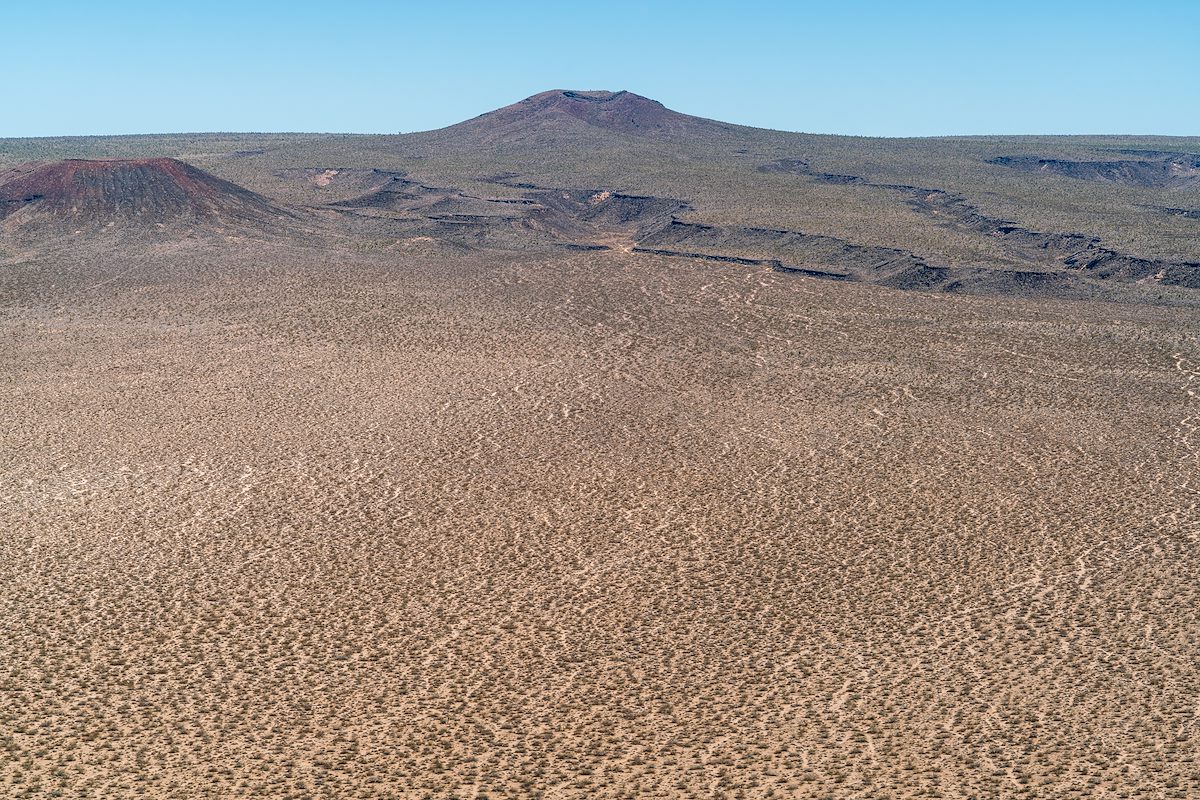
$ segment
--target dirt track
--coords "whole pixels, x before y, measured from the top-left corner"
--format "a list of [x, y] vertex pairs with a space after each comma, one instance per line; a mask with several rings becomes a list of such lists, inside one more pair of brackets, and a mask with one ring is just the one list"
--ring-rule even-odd
[[0, 321], [0, 398], [8, 418], [0, 442], [0, 795], [115, 797], [1186, 797], [1200, 791], [1197, 675], [1196, 345], [1190, 311], [933, 296], [800, 278], [766, 268], [609, 252], [530, 260], [327, 263], [247, 257], [240, 265], [176, 261], [30, 268]]

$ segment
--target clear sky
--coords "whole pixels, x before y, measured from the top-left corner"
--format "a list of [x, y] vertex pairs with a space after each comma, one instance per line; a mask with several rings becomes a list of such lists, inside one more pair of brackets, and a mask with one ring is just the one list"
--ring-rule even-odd
[[6, 71], [0, 94], [0, 136], [217, 131], [403, 132], [441, 127], [550, 88], [627, 89], [659, 100], [675, 110], [750, 125], [798, 131], [889, 136], [995, 133], [1137, 133], [1200, 135], [1200, 0], [949, 2], [769, 2], [762, 0], [667, 2], [598, 2], [313, 0], [212, 2], [125, 0], [0, 0], [1, 52]]

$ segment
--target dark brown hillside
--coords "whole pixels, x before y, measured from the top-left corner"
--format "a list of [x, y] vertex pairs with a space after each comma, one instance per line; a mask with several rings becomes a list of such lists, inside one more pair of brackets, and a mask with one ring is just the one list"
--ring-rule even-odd
[[738, 126], [675, 112], [656, 101], [630, 92], [550, 90], [444, 129], [443, 133], [466, 134], [484, 144], [496, 144], [529, 138], [542, 134], [560, 134], [594, 128], [618, 134], [651, 138], [678, 139], [707, 134], [734, 132]]
[[290, 213], [255, 193], [170, 157], [126, 160], [70, 160], [22, 165], [0, 176], [0, 218], [7, 228], [68, 224], [72, 229], [121, 228], [175, 225], [225, 227], [261, 226], [288, 217]]

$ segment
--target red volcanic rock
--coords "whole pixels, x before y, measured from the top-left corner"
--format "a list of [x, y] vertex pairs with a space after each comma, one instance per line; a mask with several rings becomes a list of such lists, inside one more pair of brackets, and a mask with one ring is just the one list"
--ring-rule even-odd
[[120, 160], [71, 160], [23, 165], [0, 176], [0, 219], [16, 224], [61, 221], [77, 227], [107, 227], [139, 223], [164, 224], [173, 222], [231, 224], [268, 221], [288, 214], [261, 196], [173, 158]]
[[732, 131], [736, 126], [672, 111], [657, 101], [629, 92], [551, 90], [445, 129], [446, 133], [473, 134], [482, 142], [493, 143], [540, 134], [568, 133], [586, 126], [620, 134], [662, 138], [675, 138]]

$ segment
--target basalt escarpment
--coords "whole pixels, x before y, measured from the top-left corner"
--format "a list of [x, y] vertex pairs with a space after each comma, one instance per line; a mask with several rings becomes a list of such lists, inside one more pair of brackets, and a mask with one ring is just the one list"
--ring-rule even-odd
[[326, 209], [381, 225], [381, 234], [406, 239], [425, 237], [463, 248], [521, 250], [554, 248], [596, 252], [618, 246], [630, 252], [751, 265], [766, 265], [779, 270], [821, 278], [869, 282], [895, 288], [932, 291], [967, 291], [1055, 294], [1079, 292], [1088, 280], [1125, 282], [1152, 281], [1188, 287], [1200, 286], [1200, 265], [1139, 258], [1104, 247], [1098, 238], [1082, 234], [1041, 232], [986, 215], [962, 197], [947, 191], [908, 185], [872, 183], [858, 176], [819, 172], [803, 159], [787, 159], [760, 166], [760, 171], [795, 175], [817, 182], [861, 186], [895, 193], [913, 210], [936, 219], [939, 225], [1000, 241], [1008, 257], [1005, 264], [946, 263], [937, 258], [901, 248], [864, 244], [843, 238], [790, 229], [701, 223], [691, 203], [681, 199], [598, 189], [553, 188], [522, 180], [520, 175], [505, 172], [478, 180], [520, 192], [518, 196], [490, 197], [424, 183], [408, 176], [392, 175], [379, 186], [359, 196], [329, 204]]
[[1200, 220], [1200, 209], [1163, 206], [1141, 206], [1145, 209], [1156, 212], [1164, 216]]
[[320, 166], [287, 168], [275, 171], [273, 176], [291, 185], [302, 185], [310, 190], [314, 199], [320, 198], [325, 202], [332, 202], [347, 199], [380, 189], [395, 180], [402, 180], [407, 176], [404, 171], [377, 168], [333, 167]]
[[773, 262], [782, 270], [801, 271], [830, 278], [862, 280], [904, 288], [929, 288], [945, 279], [945, 270], [911, 253], [898, 249], [860, 245], [838, 238], [790, 230], [737, 226], [714, 226], [676, 220], [638, 243], [640, 247], [710, 258], [719, 255]]
[[1049, 263], [1101, 280], [1139, 281], [1147, 279], [1194, 288], [1200, 287], [1200, 263], [1182, 262], [1143, 258], [1119, 252], [1103, 245], [1099, 238], [1078, 232], [1046, 232], [1033, 230], [1015, 223], [986, 216], [963, 198], [948, 192], [909, 186], [884, 186], [905, 195], [913, 209], [926, 214], [936, 214], [949, 225], [962, 228], [1000, 240], [1006, 249], [1021, 259], [1035, 263]]
[[[1033, 141], [864, 143], [747, 128], [683, 114], [630, 92], [553, 90], [440, 130], [394, 137], [308, 137], [291, 146], [283, 136], [266, 147], [261, 137], [200, 137], [169, 152], [188, 152], [223, 178], [170, 158], [100, 159], [29, 163], [0, 173], [0, 234], [20, 256], [70, 241], [91, 242], [86, 231], [119, 232], [159, 244], [211, 231], [204, 245], [223, 237], [236, 243], [268, 232], [306, 235], [304, 246], [354, 251], [417, 247], [428, 250], [657, 255], [776, 269], [805, 275], [922, 290], [1089, 294], [1097, 284], [1136, 284], [1135, 294], [1174, 300], [1167, 286], [1200, 287], [1200, 253], [1195, 248], [1196, 205], [1190, 187], [1200, 174], [1200, 151], [1191, 139], [1161, 139], [1161, 149], [1136, 149], [1142, 138], [1059, 148], [1039, 139], [1040, 156], [1021, 154]], [[1025, 193], [1032, 184], [1054, 188], [1041, 197]], [[950, 191], [934, 175], [960, 175]], [[978, 176], [982, 185], [969, 188], [962, 176]], [[1071, 159], [1088, 152], [1099, 154], [1093, 162]], [[100, 153], [92, 142], [73, 153]], [[58, 146], [22, 153], [62, 152]]]
[[818, 182], [845, 185], [850, 184], [897, 193], [914, 211], [937, 219], [939, 224], [958, 230], [986, 236], [1001, 243], [1004, 250], [1015, 260], [1031, 264], [1030, 274], [1047, 270], [1062, 270], [1098, 280], [1137, 281], [1151, 280], [1190, 288], [1200, 287], [1200, 263], [1144, 258], [1120, 252], [1104, 245], [1098, 237], [1076, 232], [1051, 232], [1035, 230], [1010, 221], [986, 215], [960, 195], [943, 190], [903, 184], [874, 183], [857, 176], [820, 172], [801, 159], [786, 159], [761, 166], [760, 171], [793, 174]]
[[1124, 150], [1122, 154], [1139, 156], [1133, 159], [1079, 161], [1033, 156], [1000, 156], [990, 159], [988, 163], [1030, 173], [1054, 174], [1081, 180], [1114, 183], [1137, 187], [1160, 188], [1187, 188], [1200, 186], [1200, 154], [1142, 150]]
[[[677, 214], [692, 210], [688, 203], [677, 199], [593, 189], [548, 188], [524, 183], [522, 197], [491, 197], [472, 194], [455, 188], [436, 187], [397, 175], [379, 187], [360, 196], [328, 204], [324, 209], [356, 220], [371, 219], [381, 231], [401, 231], [408, 236], [425, 235], [471, 247], [494, 247], [525, 250], [534, 247], [569, 247], [575, 249], [608, 249], [605, 238], [633, 242], [671, 223]], [[499, 178], [490, 182], [510, 187]]]

